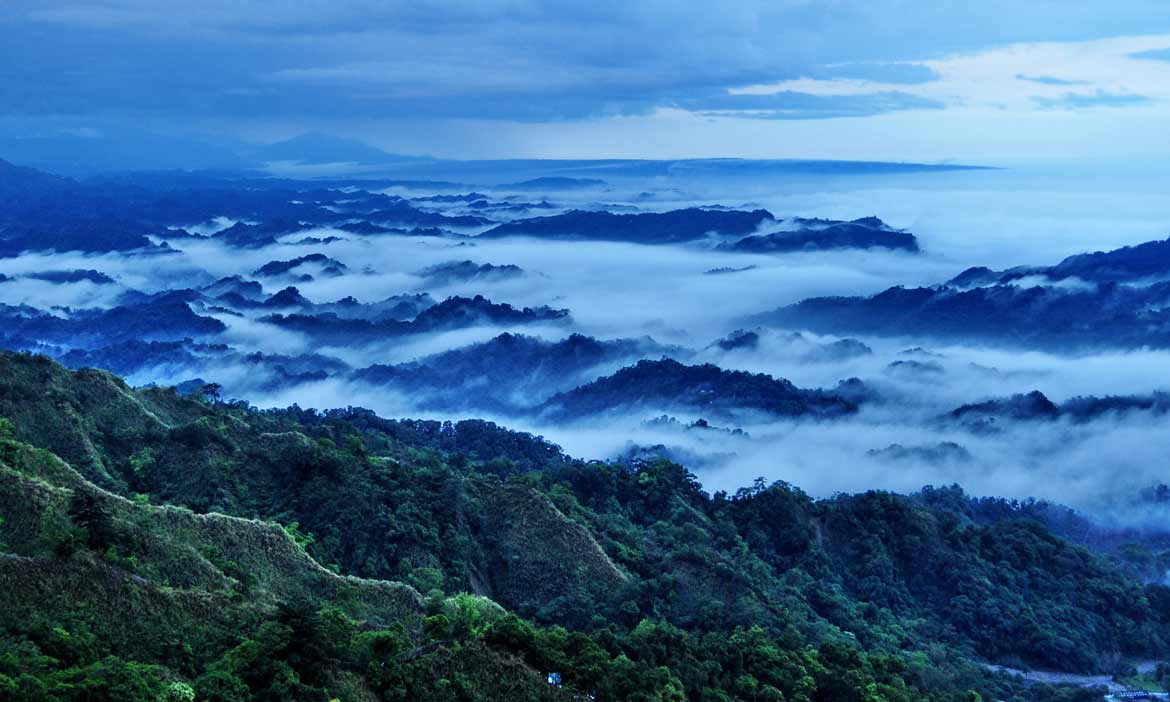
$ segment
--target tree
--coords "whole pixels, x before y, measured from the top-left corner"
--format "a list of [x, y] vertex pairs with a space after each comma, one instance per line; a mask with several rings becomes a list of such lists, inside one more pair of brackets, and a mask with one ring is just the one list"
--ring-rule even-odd
[[113, 544], [114, 534], [112, 520], [109, 514], [99, 503], [93, 493], [84, 489], [76, 489], [73, 494], [68, 510], [69, 515], [75, 525], [84, 531], [86, 540], [90, 548], [97, 550], [104, 550]]

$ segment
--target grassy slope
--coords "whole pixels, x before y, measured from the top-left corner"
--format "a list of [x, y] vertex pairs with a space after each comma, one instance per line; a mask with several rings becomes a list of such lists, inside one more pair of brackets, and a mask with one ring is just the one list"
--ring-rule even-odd
[[[277, 617], [281, 607], [291, 602], [336, 608], [366, 630], [394, 629], [423, 642], [423, 598], [409, 585], [338, 575], [320, 565], [278, 524], [214, 514], [197, 514], [181, 507], [152, 505], [120, 497], [94, 485], [50, 452], [0, 438], [0, 592], [4, 592], [4, 606], [0, 608], [0, 630], [23, 631], [42, 622], [69, 622], [101, 642], [102, 651], [129, 660], [184, 660], [196, 671], [204, 668]], [[474, 644], [456, 651], [437, 650], [427, 663], [434, 681], [452, 676], [502, 699], [540, 699], [556, 697], [538, 673], [517, 658]], [[344, 699], [374, 699], [362, 675], [335, 669], [327, 672], [333, 692]]]
[[[140, 492], [199, 510], [295, 521], [312, 506], [315, 517], [302, 522], [302, 527], [334, 545], [330, 553], [347, 571], [378, 578], [405, 576], [353, 534], [378, 532], [384, 537], [400, 528], [408, 533], [397, 553], [411, 558], [421, 566], [440, 566], [432, 552], [441, 548], [459, 549], [448, 557], [463, 564], [457, 585], [511, 604], [554, 598], [580, 586], [611, 587], [624, 579], [585, 529], [564, 517], [549, 500], [536, 492], [476, 479], [448, 476], [432, 486], [421, 470], [435, 460], [396, 446], [383, 459], [354, 458], [333, 448], [334, 441], [319, 434], [310, 439], [302, 427], [283, 419], [216, 407], [161, 389], [134, 390], [109, 373], [91, 370], [71, 372], [43, 358], [0, 353], [0, 416], [12, 419], [17, 439], [55, 451], [89, 478], [125, 494]], [[417, 524], [407, 523], [412, 516], [393, 513], [387, 481], [426, 493], [446, 519], [442, 532], [426, 538], [415, 536]]]

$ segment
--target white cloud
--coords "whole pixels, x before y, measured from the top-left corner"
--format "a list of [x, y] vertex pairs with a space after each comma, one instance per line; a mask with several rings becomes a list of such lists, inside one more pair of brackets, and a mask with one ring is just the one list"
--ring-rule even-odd
[[[1078, 42], [1019, 43], [1003, 47], [914, 62], [935, 73], [936, 79], [913, 84], [879, 82], [870, 80], [801, 78], [732, 88], [728, 92], [733, 95], [769, 95], [788, 91], [827, 96], [865, 95], [895, 90], [956, 107], [1031, 110], [1037, 108], [1037, 99], [1057, 100], [1067, 95], [1093, 97], [1100, 94], [1140, 96], [1157, 100], [1170, 99], [1170, 63], [1136, 58], [1134, 54], [1170, 46], [1170, 34], [1113, 38]], [[1045, 76], [1047, 80], [1036, 81], [1032, 76]]]

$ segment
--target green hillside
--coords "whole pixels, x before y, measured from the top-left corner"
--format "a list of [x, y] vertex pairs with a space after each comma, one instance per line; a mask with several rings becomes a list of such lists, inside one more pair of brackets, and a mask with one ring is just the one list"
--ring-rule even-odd
[[[908, 497], [876, 492], [816, 501], [787, 484], [756, 485], [733, 495], [704, 493], [685, 468], [665, 462], [631, 466], [574, 461], [537, 437], [510, 432], [487, 422], [384, 421], [365, 411], [265, 411], [156, 388], [135, 389], [103, 371], [69, 371], [41, 357], [0, 353], [0, 593], [0, 700], [452, 700], [595, 699], [602, 700], [1022, 700], [1093, 699], [1094, 691], [1052, 688], [991, 674], [978, 661], [1088, 673], [1116, 671], [1135, 660], [1170, 658], [1170, 588], [1133, 581], [1103, 556], [1061, 540], [1034, 521], [1004, 520], [982, 525]], [[563, 689], [544, 682], [549, 672], [561, 674]]]

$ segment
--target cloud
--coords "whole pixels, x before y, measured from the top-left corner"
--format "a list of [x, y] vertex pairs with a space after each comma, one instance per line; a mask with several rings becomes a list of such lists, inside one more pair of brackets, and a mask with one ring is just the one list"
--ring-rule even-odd
[[1114, 108], [1120, 108], [1142, 106], [1153, 101], [1145, 95], [1110, 93], [1100, 90], [1094, 93], [1089, 94], [1075, 93], [1066, 93], [1056, 98], [1050, 98], [1037, 96], [1033, 98], [1034, 102], [1044, 108], [1049, 109], [1082, 109], [1099, 107]]
[[[645, 446], [663, 444], [708, 459], [692, 465], [706, 489], [733, 491], [757, 478], [788, 481], [817, 496], [873, 489], [912, 492], [926, 485], [960, 484], [971, 494], [1015, 498], [1038, 497], [1068, 504], [1100, 518], [1122, 518], [1140, 490], [1165, 480], [1160, 455], [1170, 448], [1170, 417], [1142, 415], [1103, 418], [1089, 423], [1047, 422], [1004, 423], [996, 433], [974, 434], [937, 421], [937, 417], [965, 402], [1037, 388], [1057, 401], [1084, 394], [1147, 393], [1166, 384], [1151, 379], [1170, 358], [1166, 352], [1104, 353], [1078, 357], [954, 345], [929, 348], [944, 371], [922, 382], [884, 370], [912, 340], [866, 339], [875, 352], [843, 363], [814, 363], [800, 360], [803, 346], [781, 332], [764, 332], [758, 348], [699, 357], [725, 367], [786, 377], [803, 387], [829, 386], [843, 375], [856, 375], [880, 392], [888, 402], [864, 409], [856, 416], [829, 422], [784, 420], [741, 424], [748, 436], [682, 430], [676, 425], [643, 424], [656, 410], [590, 421], [582, 426], [558, 427], [512, 419], [504, 422], [549, 437], [575, 456], [607, 459], [623, 451], [630, 442]], [[935, 460], [913, 455], [893, 460], [868, 453], [892, 445], [932, 447], [942, 442], [958, 443], [970, 454], [970, 460]], [[702, 412], [673, 413], [683, 425], [704, 416]], [[1129, 521], [1148, 525], [1166, 515], [1140, 515]]]
[[764, 95], [748, 94], [727, 94], [714, 98], [692, 100], [683, 104], [686, 108], [702, 114], [762, 119], [827, 119], [845, 117], [862, 117], [904, 110], [943, 109], [945, 105], [938, 101], [899, 91], [890, 91], [849, 95], [821, 95], [791, 91], [783, 91]]
[[1064, 79], [1051, 76], [1031, 76], [1023, 74], [1016, 74], [1017, 80], [1027, 81], [1043, 85], [1062, 86], [1090, 85], [1088, 81]]
[[[133, 113], [216, 121], [386, 118], [444, 118], [558, 120], [617, 114], [640, 114], [732, 86], [811, 77], [859, 78], [893, 86], [931, 82], [935, 69], [926, 60], [1025, 41], [1082, 41], [1098, 36], [1170, 30], [1170, 22], [1158, 2], [1139, 0], [1119, 6], [1099, 0], [1068, 7], [1053, 0], [1037, 0], [1024, 9], [1007, 0], [991, 0], [976, 7], [962, 3], [907, 3], [896, 0], [830, 3], [741, 1], [719, 5], [607, 1], [582, 5], [564, 0], [402, 3], [298, 1], [212, 0], [196, 4], [139, 0], [71, 0], [54, 4], [17, 0], [8, 6], [0, 30], [8, 59], [0, 86], [0, 102], [8, 114], [40, 115]], [[70, 52], [45, 51], [45, 46], [70, 46]], [[812, 106], [813, 116], [825, 116], [823, 108]]]
[[[648, 188], [655, 190], [654, 207], [757, 203], [782, 216], [852, 218], [874, 214], [920, 235], [925, 251], [920, 257], [872, 251], [807, 252], [778, 256], [730, 254], [689, 247], [648, 247], [610, 243], [540, 242], [529, 239], [480, 240], [454, 249], [452, 241], [429, 237], [350, 238], [319, 245], [278, 244], [255, 250], [228, 250], [215, 240], [175, 240], [180, 253], [150, 260], [120, 255], [40, 254], [0, 261], [0, 272], [16, 277], [42, 270], [96, 269], [116, 278], [120, 285], [149, 291], [196, 284], [318, 251], [346, 263], [347, 273], [304, 283], [300, 291], [317, 303], [351, 294], [366, 302], [414, 289], [423, 282], [412, 272], [453, 259], [522, 266], [530, 276], [432, 288], [432, 295], [483, 293], [495, 300], [529, 306], [548, 304], [571, 309], [575, 327], [513, 329], [552, 340], [577, 330], [606, 339], [653, 334], [659, 341], [685, 344], [695, 350], [690, 362], [713, 362], [723, 367], [785, 377], [802, 387], [831, 387], [845, 377], [860, 377], [888, 400], [846, 420], [831, 423], [749, 420], [746, 437], [644, 424], [659, 408], [573, 427], [546, 426], [529, 418], [491, 417], [505, 425], [546, 435], [579, 457], [608, 459], [630, 443], [675, 445], [708, 460], [696, 465], [707, 489], [736, 489], [758, 476], [789, 480], [818, 495], [880, 487], [908, 491], [927, 483], [959, 482], [975, 494], [1048, 497], [1093, 510], [1109, 509], [1163, 476], [1170, 418], [1136, 417], [1074, 425], [1058, 422], [1011, 426], [999, 434], [977, 435], [932, 423], [937, 416], [967, 401], [1037, 389], [1058, 401], [1082, 394], [1138, 394], [1166, 388], [1163, 370], [1170, 362], [1167, 351], [1105, 352], [1074, 356], [951, 344], [931, 347], [943, 371], [926, 379], [887, 368], [922, 339], [864, 339], [874, 352], [833, 362], [810, 359], [808, 349], [836, 339], [811, 335], [796, 340], [784, 330], [765, 330], [756, 349], [724, 351], [709, 344], [738, 326], [744, 316], [813, 295], [870, 294], [893, 284], [926, 285], [949, 278], [967, 266], [1048, 263], [1079, 250], [1105, 248], [1164, 236], [1170, 203], [1153, 196], [1161, 180], [1119, 181], [1095, 172], [1083, 181], [1064, 169], [1053, 179], [1042, 173], [999, 170], [855, 179], [707, 179], [610, 185], [603, 191], [574, 191], [552, 198], [563, 207], [595, 206], [600, 198], [628, 203]], [[386, 416], [454, 417], [422, 410], [415, 398], [337, 377], [290, 386], [278, 384], [272, 368], [212, 354], [192, 367], [155, 367], [134, 375], [133, 382], [179, 382], [198, 375], [262, 406], [367, 406]], [[247, 317], [220, 315], [229, 328], [218, 339], [242, 354], [319, 352], [357, 366], [398, 362], [492, 338], [503, 328], [478, 327], [344, 348], [316, 348], [311, 339], [258, 322], [259, 312]], [[34, 288], [24, 279], [0, 285], [2, 301], [64, 302], [77, 306], [106, 304], [113, 285]], [[883, 460], [867, 453], [890, 445], [929, 446], [942, 441], [959, 442], [971, 455], [971, 461]], [[711, 267], [754, 268], [729, 275], [703, 275]], [[308, 234], [322, 237], [339, 232], [323, 229]]]
[[[1170, 117], [1170, 62], [1147, 60], [1170, 45], [1170, 19], [1161, 0], [1062, 2], [1056, 0], [961, 2], [746, 0], [712, 4], [529, 1], [379, 3], [362, 0], [208, 0], [199, 4], [139, 0], [11, 0], [0, 18], [0, 39], [7, 60], [0, 68], [0, 131], [12, 137], [50, 136], [81, 128], [104, 135], [63, 144], [12, 138], [0, 140], [0, 157], [77, 171], [126, 168], [243, 167], [224, 140], [272, 141], [313, 130], [355, 137], [399, 153], [458, 157], [753, 157], [955, 161], [995, 164], [1001, 159], [1112, 154], [1165, 158], [1152, 144]], [[1092, 97], [1097, 93], [1146, 96], [1151, 101], [1104, 116]], [[1071, 113], [1091, 116], [1082, 122], [1065, 119]], [[1119, 139], [1097, 138], [1110, 129]]]
[[1170, 47], [1167, 48], [1155, 49], [1137, 52], [1131, 55], [1134, 59], [1165, 61], [1170, 61]]
[[[1166, 418], [1128, 418], [1124, 421], [1104, 420], [1090, 425], [1046, 424], [1020, 424], [994, 436], [973, 436], [957, 432], [928, 431], [877, 416], [861, 417], [849, 421], [823, 424], [807, 423], [774, 427], [764, 433], [752, 426], [753, 444], [739, 446], [737, 458], [699, 474], [707, 489], [735, 490], [760, 475], [769, 480], [786, 480], [819, 497], [874, 488], [910, 493], [928, 484], [939, 485], [958, 483], [971, 494], [1016, 498], [1035, 497], [1069, 505], [1096, 517], [1117, 519], [1126, 515], [1126, 503], [1134, 500], [1140, 491], [1164, 481], [1157, 456], [1169, 448]], [[867, 453], [896, 443], [905, 446], [933, 446], [947, 440], [961, 445], [972, 455], [971, 461], [932, 461], [912, 458], [890, 462]], [[1165, 513], [1145, 516], [1146, 525], [1164, 527]], [[1109, 456], [1109, 469], [1103, 469], [1102, 457]]]
[[911, 85], [931, 82], [939, 79], [939, 74], [932, 68], [924, 64], [910, 61], [897, 61], [893, 62], [864, 62], [827, 65], [809, 77], [824, 79], [858, 79], [878, 83]]
[[[924, 60], [915, 64], [932, 73], [933, 79], [909, 85], [872, 78], [838, 76], [825, 78], [808, 76], [771, 83], [745, 85], [730, 89], [730, 95], [763, 96], [797, 93], [827, 97], [859, 97], [896, 93], [903, 100], [917, 99], [956, 108], [986, 107], [1019, 112], [1061, 106], [1071, 109], [1140, 104], [1157, 98], [1170, 98], [1170, 68], [1135, 58], [1135, 53], [1146, 47], [1163, 46], [1170, 36], [1133, 36], [1077, 42], [1023, 43]], [[1055, 78], [1059, 74], [1075, 74], [1078, 80]], [[1080, 90], [1069, 90], [1076, 86], [1085, 86]]]

